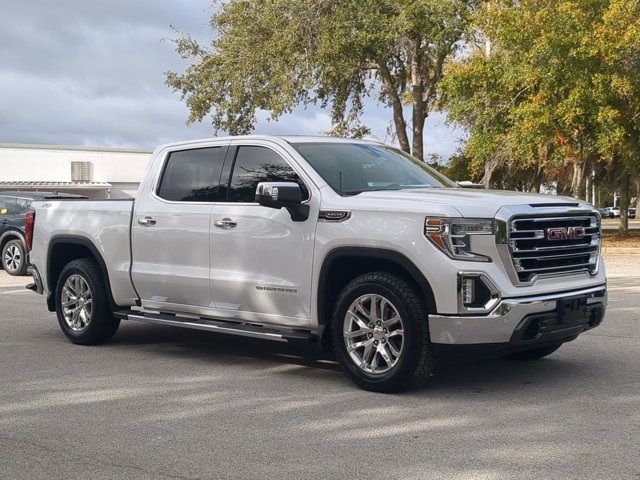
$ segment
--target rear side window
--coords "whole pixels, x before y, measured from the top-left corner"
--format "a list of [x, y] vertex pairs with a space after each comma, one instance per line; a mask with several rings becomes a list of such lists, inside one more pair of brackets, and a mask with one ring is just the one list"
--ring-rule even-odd
[[167, 160], [157, 193], [160, 198], [171, 201], [212, 202], [218, 200], [219, 180], [226, 153], [228, 147], [212, 147], [199, 149], [172, 152]]
[[258, 183], [263, 182], [292, 182], [297, 183], [301, 186], [303, 200], [307, 200], [309, 196], [308, 189], [292, 168], [282, 157], [272, 150], [265, 147], [251, 146], [239, 146], [232, 173], [228, 198], [228, 202], [236, 202], [251, 203], [255, 202], [255, 194]]
[[16, 201], [15, 197], [0, 196], [0, 216], [13, 215], [15, 210], [15, 201]]
[[26, 213], [30, 208], [31, 204], [31, 200], [22, 198], [17, 198], [16, 201], [16, 207], [15, 212], [18, 216], [19, 215]]

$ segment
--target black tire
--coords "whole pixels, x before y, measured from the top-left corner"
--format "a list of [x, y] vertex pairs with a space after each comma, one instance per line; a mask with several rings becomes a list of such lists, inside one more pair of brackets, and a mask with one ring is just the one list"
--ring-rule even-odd
[[[435, 374], [435, 364], [433, 359], [428, 326], [428, 315], [424, 299], [404, 278], [387, 272], [374, 272], [358, 276], [344, 288], [336, 301], [331, 324], [334, 350], [338, 360], [351, 380], [365, 390], [388, 393], [403, 391], [418, 380], [425, 380]], [[365, 371], [358, 366], [348, 353], [345, 337], [343, 335], [345, 317], [352, 303], [364, 295], [373, 294], [382, 296], [393, 304], [401, 318], [404, 332], [404, 345], [395, 365], [387, 372], [374, 374]]]
[[516, 353], [511, 354], [505, 357], [505, 358], [509, 360], [524, 361], [528, 361], [537, 360], [545, 357], [553, 353], [559, 349], [562, 345], [562, 343], [548, 346]]
[[[85, 345], [93, 345], [103, 343], [111, 339], [118, 329], [120, 320], [113, 317], [113, 313], [102, 273], [96, 262], [90, 259], [84, 258], [71, 261], [63, 269], [57, 282], [55, 302], [59, 325], [63, 332], [73, 343]], [[76, 331], [68, 324], [63, 311], [63, 290], [68, 278], [75, 275], [81, 277], [89, 287], [92, 300], [90, 319], [82, 330]]]
[[22, 276], [27, 273], [28, 263], [26, 257], [26, 251], [22, 241], [17, 238], [6, 243], [2, 250], [2, 265], [4, 269], [9, 275], [16, 276]]

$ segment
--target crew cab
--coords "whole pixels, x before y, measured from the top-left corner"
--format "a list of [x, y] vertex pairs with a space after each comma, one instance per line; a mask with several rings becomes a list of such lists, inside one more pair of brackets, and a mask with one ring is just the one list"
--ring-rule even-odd
[[589, 204], [572, 198], [535, 194], [462, 188], [422, 162], [390, 146], [374, 142], [323, 137], [240, 136], [170, 144], [156, 148], [134, 200], [51, 200], [36, 202], [30, 229], [32, 290], [44, 294], [49, 310], [55, 311], [62, 331], [75, 344], [94, 344], [109, 340], [123, 321], [136, 321], [281, 341], [318, 341], [333, 353], [351, 379], [366, 390], [399, 391], [418, 379], [429, 379], [436, 371], [438, 358], [466, 354], [487, 354], [519, 359], [540, 359], [603, 321], [606, 304], [605, 268], [600, 255], [600, 214]]

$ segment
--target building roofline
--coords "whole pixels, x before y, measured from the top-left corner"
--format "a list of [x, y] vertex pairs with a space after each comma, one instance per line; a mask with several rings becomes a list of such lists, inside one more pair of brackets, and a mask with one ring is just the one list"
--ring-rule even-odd
[[102, 147], [80, 146], [53, 145], [41, 144], [2, 143], [1, 143], [0, 144], [0, 148], [28, 149], [41, 150], [53, 150], [76, 151], [104, 152], [125, 153], [140, 153], [149, 154], [154, 153], [152, 149], [133, 148], [125, 147]]
[[24, 189], [22, 188], [32, 189], [45, 187], [57, 189], [61, 188], [70, 189], [103, 189], [110, 188], [114, 185], [108, 182], [84, 182], [62, 181], [0, 181], [0, 190], [5, 189]]

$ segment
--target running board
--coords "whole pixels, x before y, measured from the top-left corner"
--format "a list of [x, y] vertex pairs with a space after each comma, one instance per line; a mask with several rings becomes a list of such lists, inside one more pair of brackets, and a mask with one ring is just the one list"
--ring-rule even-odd
[[284, 342], [297, 341], [316, 342], [317, 336], [309, 332], [277, 329], [272, 327], [264, 327], [256, 325], [227, 322], [201, 318], [189, 317], [181, 317], [176, 315], [141, 312], [133, 311], [135, 312], [116, 312], [116, 317], [126, 320], [131, 320], [149, 324], [173, 326], [177, 327], [207, 331]]

